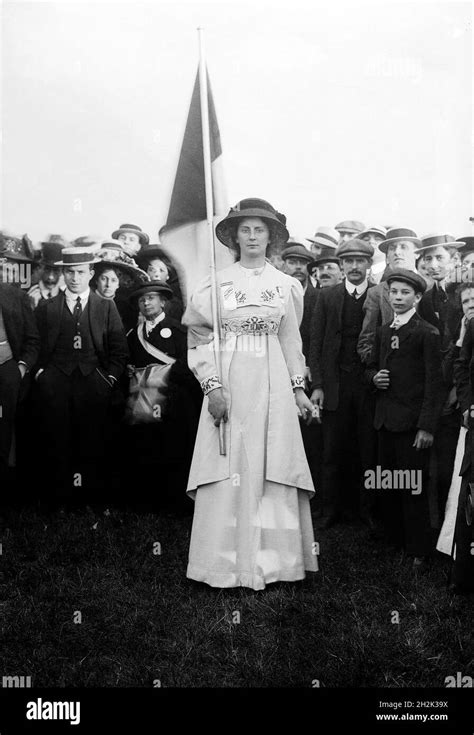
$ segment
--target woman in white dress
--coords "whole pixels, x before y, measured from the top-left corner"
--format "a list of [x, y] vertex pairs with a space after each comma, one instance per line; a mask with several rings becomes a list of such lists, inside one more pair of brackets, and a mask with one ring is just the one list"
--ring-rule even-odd
[[[210, 278], [205, 279], [192, 295], [183, 321], [188, 327], [188, 362], [205, 394], [187, 490], [195, 503], [187, 576], [215, 587], [248, 587], [259, 591], [269, 582], [302, 580], [306, 571], [317, 571], [317, 545], [314, 540], [309, 501], [315, 491], [303, 447], [297, 409], [308, 418], [314, 409], [304, 392], [305, 361], [302, 353], [299, 326], [303, 311], [303, 291], [300, 282], [274, 268], [266, 259], [269, 247], [284, 244], [289, 237], [282, 218], [267, 201], [259, 199], [241, 200], [215, 228], [218, 239], [237, 252], [238, 261], [217, 274], [221, 337], [220, 346], [221, 368], [217, 371], [212, 327]], [[227, 451], [225, 457], [219, 453], [219, 424], [224, 421]]]

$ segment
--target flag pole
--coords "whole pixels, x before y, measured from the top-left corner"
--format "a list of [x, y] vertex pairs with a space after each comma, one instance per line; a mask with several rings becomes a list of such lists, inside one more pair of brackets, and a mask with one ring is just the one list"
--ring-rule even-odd
[[[211, 302], [212, 306], [212, 316], [214, 340], [214, 349], [216, 360], [216, 365], [219, 377], [221, 376], [220, 324], [217, 287], [216, 264], [213, 218], [213, 198], [211, 160], [209, 122], [208, 97], [203, 28], [198, 27], [200, 57], [199, 62], [200, 99], [202, 129], [205, 185], [207, 227], [210, 250]], [[226, 455], [225, 434], [225, 426], [222, 419], [219, 425], [219, 447], [221, 455]]]

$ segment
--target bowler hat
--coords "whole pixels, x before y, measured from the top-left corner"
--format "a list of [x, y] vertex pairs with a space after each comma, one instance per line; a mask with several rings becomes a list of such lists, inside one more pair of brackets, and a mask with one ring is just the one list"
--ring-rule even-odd
[[257, 198], [247, 198], [238, 202], [235, 206], [231, 208], [227, 216], [216, 225], [216, 234], [219, 240], [225, 245], [229, 247], [234, 245], [232, 229], [232, 225], [247, 217], [255, 217], [260, 218], [271, 224], [274, 235], [272, 239], [272, 244], [279, 246], [283, 246], [287, 241], [289, 237], [289, 233], [285, 226], [286, 218], [282, 214], [277, 212], [267, 201]]
[[303, 245], [294, 243], [285, 248], [281, 254], [281, 259], [285, 260], [290, 257], [296, 257], [310, 261], [312, 261], [313, 257], [309, 250]]
[[444, 233], [442, 234], [431, 234], [421, 238], [421, 245], [417, 249], [416, 253], [417, 255], [431, 248], [440, 247], [445, 247], [451, 249], [458, 249], [459, 244], [451, 234]]
[[374, 248], [368, 243], [357, 238], [353, 238], [343, 243], [336, 250], [335, 256], [341, 259], [350, 256], [360, 256], [368, 258], [372, 258], [374, 254]]
[[116, 239], [120, 234], [131, 233], [137, 235], [141, 244], [145, 244], [149, 242], [149, 236], [144, 232], [137, 225], [131, 224], [122, 224], [119, 228], [112, 233], [112, 238]]
[[386, 279], [388, 286], [393, 281], [402, 281], [412, 286], [416, 292], [424, 293], [426, 289], [426, 281], [422, 276], [415, 272], [402, 268], [398, 268], [390, 272]]
[[147, 293], [156, 293], [167, 298], [172, 298], [173, 294], [173, 290], [165, 282], [158, 280], [154, 280], [136, 286], [130, 294], [128, 298], [131, 300], [137, 299], [141, 296]]
[[61, 259], [62, 251], [65, 247], [70, 247], [70, 244], [60, 235], [50, 235], [48, 239], [41, 242], [41, 254], [39, 262], [41, 266], [54, 267], [58, 267], [57, 262]]
[[365, 226], [362, 222], [353, 220], [346, 220], [348, 221], [343, 221], [337, 224], [334, 228], [339, 232], [352, 232], [358, 234], [365, 230]]
[[468, 236], [457, 239], [456, 241], [459, 245], [459, 252], [462, 258], [469, 253], [474, 252], [474, 236]]
[[334, 228], [321, 226], [317, 228], [317, 229], [313, 237], [309, 238], [305, 238], [310, 242], [323, 246], [337, 247], [339, 240], [339, 232]]
[[379, 250], [385, 254], [388, 252], [388, 248], [390, 244], [403, 241], [408, 241], [413, 242], [414, 245], [419, 246], [421, 242], [415, 231], [408, 228], [395, 227], [388, 230], [387, 232], [385, 241], [379, 245]]

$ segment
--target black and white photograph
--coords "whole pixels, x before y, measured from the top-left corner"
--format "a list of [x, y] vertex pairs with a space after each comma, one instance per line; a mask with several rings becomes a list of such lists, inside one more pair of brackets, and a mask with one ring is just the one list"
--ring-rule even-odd
[[276, 717], [281, 707], [311, 717], [315, 729], [472, 734], [474, 726], [474, 391], [473, 7], [471, 2], [414, 0], [380, 2], [251, 0], [54, 0], [4, 0], [1, 5], [0, 378], [0, 734], [107, 731], [121, 724], [142, 733], [157, 732], [156, 713], [165, 711], [175, 726], [202, 712], [208, 722], [221, 689], [227, 718], [236, 704], [241, 715], [252, 705]]

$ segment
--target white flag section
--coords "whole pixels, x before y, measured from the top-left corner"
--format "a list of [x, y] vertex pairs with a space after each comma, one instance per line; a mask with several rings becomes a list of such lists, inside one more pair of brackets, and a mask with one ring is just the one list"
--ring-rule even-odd
[[[210, 253], [206, 214], [206, 203], [200, 98], [199, 73], [195, 83], [175, 179], [166, 225], [160, 231], [161, 243], [177, 267], [185, 300], [201, 279], [210, 274]], [[213, 200], [215, 224], [227, 214], [228, 208], [223, 175], [220, 135], [210, 85], [207, 79]], [[230, 251], [215, 238], [216, 265], [217, 271], [232, 263], [234, 259]]]

